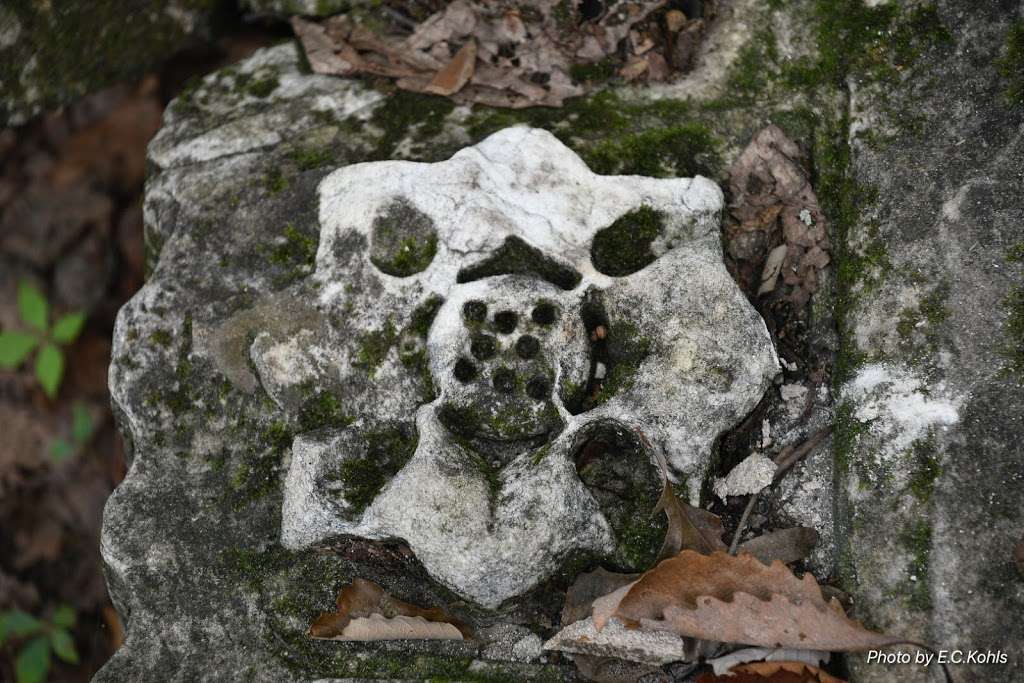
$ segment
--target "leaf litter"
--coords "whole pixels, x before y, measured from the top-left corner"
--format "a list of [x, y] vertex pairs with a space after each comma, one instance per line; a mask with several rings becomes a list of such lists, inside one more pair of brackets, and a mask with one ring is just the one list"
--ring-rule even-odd
[[390, 13], [400, 28], [412, 32], [403, 34], [396, 29], [375, 31], [349, 13], [331, 17], [319, 23], [293, 16], [291, 23], [314, 73], [346, 77], [367, 76], [391, 79], [400, 90], [449, 96], [457, 102], [512, 108], [539, 106], [560, 107], [567, 98], [579, 96], [608, 78], [617, 77], [627, 81], [665, 81], [690, 69], [715, 3], [705, 2], [692, 18], [678, 9], [668, 9], [666, 0], [634, 0], [594, 4], [561, 0], [533, 0], [516, 4], [491, 0], [456, 0], [419, 22]]

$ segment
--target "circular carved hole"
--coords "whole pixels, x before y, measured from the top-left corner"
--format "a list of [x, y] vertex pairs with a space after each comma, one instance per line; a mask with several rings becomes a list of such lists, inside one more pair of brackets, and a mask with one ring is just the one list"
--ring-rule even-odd
[[478, 322], [482, 322], [486, 319], [487, 313], [487, 308], [486, 304], [480, 301], [472, 300], [465, 303], [462, 310], [463, 316], [467, 321]]
[[511, 370], [507, 368], [499, 368], [493, 373], [492, 380], [494, 388], [503, 393], [512, 393], [515, 388], [515, 373]]
[[471, 343], [471, 353], [477, 359], [483, 361], [494, 357], [497, 351], [497, 342], [495, 338], [489, 335], [481, 334], [473, 336]]
[[477, 374], [477, 367], [468, 359], [464, 358], [460, 358], [456, 363], [454, 370], [454, 374], [457, 380], [463, 383], [467, 383], [475, 378]]
[[540, 343], [535, 337], [528, 335], [522, 335], [516, 342], [515, 349], [520, 358], [529, 359], [535, 356], [538, 352], [540, 348]]
[[508, 334], [514, 331], [518, 322], [518, 317], [516, 313], [512, 311], [502, 311], [494, 315], [494, 323], [497, 330], [502, 333]]
[[555, 306], [548, 302], [539, 302], [534, 308], [531, 315], [532, 319], [537, 323], [543, 325], [550, 325], [557, 319], [558, 312]]
[[550, 394], [551, 388], [547, 378], [540, 376], [535, 376], [529, 380], [526, 386], [526, 393], [532, 398], [539, 400], [544, 400], [548, 398]]

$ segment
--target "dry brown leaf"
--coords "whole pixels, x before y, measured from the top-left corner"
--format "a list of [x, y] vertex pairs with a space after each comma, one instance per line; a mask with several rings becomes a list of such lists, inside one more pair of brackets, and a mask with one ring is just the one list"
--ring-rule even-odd
[[[452, 634], [449, 629], [435, 629], [425, 630], [417, 626], [418, 622], [396, 621], [385, 624], [379, 619], [392, 620], [398, 617], [411, 617], [452, 627], [461, 637], [472, 638], [471, 630], [439, 608], [421, 608], [393, 597], [377, 584], [357, 577], [339, 592], [336, 602], [337, 608], [335, 612], [322, 614], [314, 620], [309, 629], [309, 636], [319, 639], [351, 640], [392, 639], [411, 636], [386, 635], [401, 632], [409, 632], [415, 625], [419, 632], [433, 634], [425, 637], [437, 638], [440, 633]], [[372, 632], [383, 634], [380, 638], [363, 637], [371, 626]], [[361, 619], [366, 620], [372, 617], [379, 617], [373, 624], [355, 623]], [[362, 636], [356, 639], [353, 634]]]
[[626, 574], [610, 572], [601, 568], [594, 571], [580, 574], [567, 591], [566, 598], [561, 615], [561, 625], [565, 626], [590, 616], [594, 600], [606, 595], [621, 587], [634, 581], [638, 578], [640, 574]]
[[719, 676], [709, 673], [703, 674], [696, 679], [696, 683], [846, 683], [841, 679], [837, 678], [813, 666], [800, 662], [776, 661], [778, 662], [757, 662], [739, 665], [731, 669], [727, 674]]
[[771, 532], [749, 540], [739, 545], [738, 552], [752, 555], [765, 564], [769, 564], [776, 560], [789, 564], [807, 558], [817, 543], [819, 534], [813, 528], [795, 527]]
[[724, 530], [719, 517], [708, 511], [692, 506], [681, 500], [675, 495], [668, 478], [667, 464], [663, 455], [656, 449], [651, 449], [657, 459], [663, 480], [663, 491], [653, 511], [655, 513], [663, 511], [668, 519], [668, 526], [662, 546], [655, 562], [677, 555], [684, 548], [707, 554], [717, 550], [725, 550], [727, 546], [720, 540]]
[[406, 640], [462, 640], [463, 636], [455, 626], [449, 623], [429, 621], [421, 617], [396, 616], [390, 618], [375, 614], [368, 617], [355, 618], [337, 635], [329, 638], [333, 640], [352, 641]]
[[[828, 651], [860, 651], [903, 642], [901, 638], [872, 632], [847, 617], [838, 602], [826, 603], [818, 584], [809, 573], [799, 580], [781, 561], [766, 566], [749, 554], [735, 557], [722, 552], [705, 555], [685, 549], [676, 557], [663, 561], [627, 589], [617, 592], [623, 595], [611, 615], [628, 624], [656, 630], [668, 630], [687, 637], [768, 647], [787, 647]], [[594, 605], [596, 623], [600, 599]], [[600, 604], [604, 614], [609, 605]]]
[[454, 94], [463, 88], [473, 76], [477, 54], [477, 46], [475, 40], [470, 39], [456, 54], [451, 61], [444, 68], [439, 71], [424, 89], [428, 93], [446, 96]]

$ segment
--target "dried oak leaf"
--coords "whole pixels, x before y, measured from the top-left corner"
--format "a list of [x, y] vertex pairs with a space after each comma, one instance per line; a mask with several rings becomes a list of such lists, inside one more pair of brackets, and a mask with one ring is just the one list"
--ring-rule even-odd
[[599, 629], [611, 615], [627, 624], [653, 630], [668, 630], [687, 637], [768, 647], [786, 647], [827, 651], [860, 651], [905, 642], [902, 638], [872, 632], [847, 617], [837, 601], [826, 602], [817, 583], [809, 573], [799, 580], [781, 561], [767, 567], [751, 555], [733, 556], [721, 552], [705, 555], [685, 549], [676, 557], [663, 561], [633, 584], [612, 594], [618, 599], [612, 611], [604, 598], [594, 602], [594, 620]]
[[775, 662], [758, 662], [739, 665], [731, 669], [727, 674], [717, 675], [710, 673], [703, 674], [696, 679], [696, 683], [845, 683], [842, 679], [837, 678], [815, 667], [802, 662], [794, 662], [779, 661]]
[[640, 574], [625, 574], [612, 572], [599, 568], [594, 571], [580, 574], [567, 591], [565, 603], [561, 615], [561, 625], [565, 626], [590, 616], [594, 600], [606, 595], [619, 588], [636, 580]]
[[712, 513], [681, 501], [675, 494], [668, 478], [667, 464], [663, 455], [657, 449], [652, 449], [658, 462], [663, 481], [663, 490], [653, 512], [663, 511], [668, 519], [668, 526], [662, 546], [655, 562], [677, 555], [684, 548], [707, 554], [719, 550], [726, 550], [726, 545], [720, 540], [724, 530], [720, 518]]
[[471, 630], [439, 608], [421, 608], [393, 597], [377, 584], [357, 577], [339, 592], [336, 602], [337, 612], [322, 614], [314, 620], [309, 629], [309, 636], [318, 639], [345, 640], [440, 639], [464, 639], [472, 637]]
[[445, 96], [451, 95], [462, 89], [472, 77], [474, 72], [477, 53], [477, 46], [475, 40], [470, 39], [456, 54], [448, 64], [437, 73], [428, 85], [424, 88], [425, 92]]

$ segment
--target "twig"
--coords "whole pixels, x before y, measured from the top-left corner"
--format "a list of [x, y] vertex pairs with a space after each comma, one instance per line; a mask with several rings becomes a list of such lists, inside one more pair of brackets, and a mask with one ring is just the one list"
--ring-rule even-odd
[[728, 551], [729, 555], [735, 555], [737, 551], [741, 535], [745, 527], [747, 521], [759, 497], [760, 492], [752, 494], [737, 526]]
[[[774, 459], [777, 469], [771, 485], [778, 483], [784, 474], [803, 458], [831, 433], [831, 428], [827, 427], [818, 431], [797, 447], [790, 446], [784, 447]], [[760, 492], [752, 494], [739, 521], [728, 551], [730, 555], [735, 555], [738, 549], [739, 541], [748, 519], [759, 497]]]
[[808, 454], [823, 440], [831, 433], [831, 427], [826, 427], [816, 432], [799, 446], [795, 448], [789, 447], [783, 449], [774, 459], [777, 469], [772, 482], [773, 485], [778, 482], [787, 471]]

